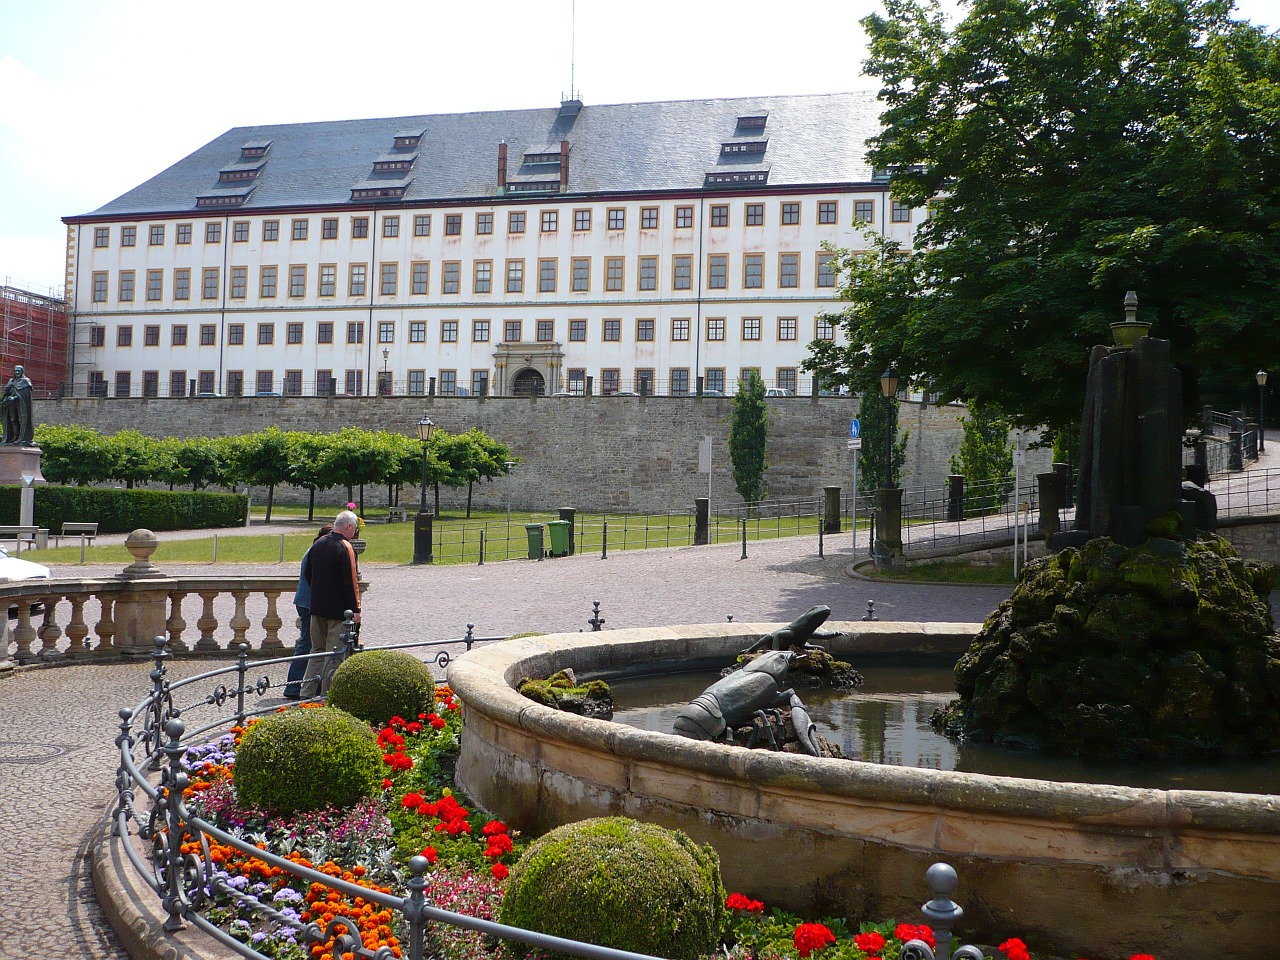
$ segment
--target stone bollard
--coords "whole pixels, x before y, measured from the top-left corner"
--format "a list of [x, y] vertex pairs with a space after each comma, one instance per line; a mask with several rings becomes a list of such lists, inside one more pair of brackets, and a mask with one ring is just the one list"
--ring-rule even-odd
[[824, 486], [824, 513], [823, 532], [828, 534], [833, 533], [839, 533], [841, 529], [840, 502], [841, 486]]
[[1063, 504], [1063, 491], [1062, 474], [1056, 471], [1037, 474], [1039, 502], [1039, 533], [1047, 540], [1060, 531], [1061, 527], [1059, 512]]
[[963, 475], [948, 475], [948, 491], [947, 520], [951, 522], [958, 522], [964, 519], [964, 495], [965, 479]]
[[1240, 429], [1232, 429], [1229, 433], [1228, 470], [1237, 471], [1243, 471], [1243, 435]]
[[899, 487], [877, 489], [875, 493], [877, 519], [873, 555], [877, 569], [893, 569], [902, 564], [903, 547], [901, 535], [903, 489]]
[[1208, 405], [1203, 405], [1201, 413], [1201, 431], [1206, 436], [1214, 436], [1214, 431], [1213, 412], [1212, 407]]
[[705, 545], [710, 542], [709, 503], [709, 498], [695, 498], [695, 520], [694, 545]]

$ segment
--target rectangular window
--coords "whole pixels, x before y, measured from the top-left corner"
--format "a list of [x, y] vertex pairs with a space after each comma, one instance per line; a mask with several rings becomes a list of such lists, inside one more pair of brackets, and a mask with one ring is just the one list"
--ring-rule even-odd
[[316, 369], [316, 376], [315, 395], [319, 397], [332, 396], [336, 393], [336, 386], [331, 369]]
[[473, 370], [471, 376], [471, 388], [472, 396], [479, 397], [487, 397], [489, 393], [489, 370]]
[[319, 269], [319, 281], [318, 294], [322, 297], [332, 297], [336, 295], [336, 265], [332, 264], [322, 264]]
[[818, 340], [830, 341], [834, 340], [834, 326], [833, 321], [825, 317], [820, 316], [815, 319], [815, 339]]
[[190, 281], [191, 273], [189, 268], [177, 268], [174, 272], [174, 299], [182, 301], [190, 300]]
[[171, 345], [179, 347], [186, 346], [188, 342], [188, 328], [186, 324], [174, 324], [171, 329]]
[[590, 290], [590, 258], [572, 258], [572, 289], [576, 292], [585, 292]]
[[541, 319], [536, 321], [536, 338], [537, 342], [554, 342], [554, 327], [555, 321], [550, 319]]
[[369, 217], [353, 217], [352, 222], [352, 239], [363, 239], [368, 237], [369, 229]]
[[639, 258], [638, 289], [642, 291], [652, 291], [657, 289], [658, 257], [645, 256]]
[[219, 281], [219, 269], [216, 267], [205, 267], [202, 273], [202, 298], [208, 300], [213, 300], [218, 298], [220, 282]]
[[724, 254], [714, 254], [708, 256], [708, 289], [728, 289], [727, 267], [728, 256]]
[[222, 224], [219, 222], [207, 222], [205, 226], [205, 242], [208, 244], [216, 244], [221, 243], [222, 229]]
[[189, 245], [192, 241], [192, 224], [178, 224], [176, 228], [176, 243], [180, 245]]
[[439, 371], [439, 382], [440, 392], [442, 396], [453, 396], [457, 395], [457, 375], [456, 370], [445, 370], [443, 369]]
[[492, 212], [482, 212], [476, 214], [476, 235], [492, 235], [494, 231], [494, 216]]
[[304, 241], [308, 238], [309, 226], [309, 220], [304, 218], [292, 219], [291, 228], [291, 239], [297, 241]]
[[[185, 397], [187, 385], [187, 376], [185, 370], [172, 370], [170, 374], [169, 395], [175, 398]], [[158, 372], [149, 372], [144, 374], [143, 392], [144, 396], [154, 397], [158, 395]], [[150, 376], [151, 383], [146, 382]]]
[[657, 229], [659, 225], [659, 207], [641, 207], [641, 229]]
[[522, 293], [524, 288], [524, 260], [507, 260], [506, 265], [506, 293]]
[[690, 339], [690, 318], [673, 318], [671, 322], [671, 340], [677, 342], [684, 342]]
[[273, 345], [274, 341], [274, 323], [258, 323], [257, 328], [257, 341], [258, 345]]
[[446, 214], [445, 236], [461, 236], [461, 231], [462, 218], [461, 214]]
[[228, 325], [228, 345], [243, 345], [245, 338], [245, 325], [242, 323], [233, 323]]
[[617, 394], [620, 389], [621, 378], [619, 369], [615, 368], [605, 368], [601, 370], [601, 391], [603, 396], [612, 396]]
[[414, 237], [425, 237], [430, 235], [431, 225], [431, 214], [420, 214], [414, 216]]
[[364, 296], [367, 291], [367, 265], [364, 263], [351, 263], [349, 269], [349, 296]]
[[161, 224], [151, 225], [149, 229], [149, 245], [154, 246], [162, 246], [165, 242], [165, 225]]
[[526, 213], [523, 211], [511, 211], [508, 215], [508, 234], [522, 234], [526, 232]]
[[637, 342], [653, 342], [655, 338], [655, 319], [636, 319], [636, 338]]
[[301, 322], [290, 322], [286, 324], [286, 343], [289, 345], [302, 345], [304, 341], [304, 324]]
[[407, 391], [410, 396], [423, 396], [426, 392], [426, 375], [425, 370], [418, 369], [407, 371]]
[[256, 372], [255, 383], [256, 392], [265, 394], [274, 392], [274, 371], [270, 370], [260, 370]]
[[604, 319], [602, 322], [602, 340], [605, 342], [620, 342], [621, 319]]
[[105, 347], [105, 327], [101, 325], [94, 325], [90, 327], [90, 347]]
[[235, 221], [233, 224], [233, 242], [238, 243], [244, 243], [248, 242], [249, 238], [250, 223], [247, 221]]
[[694, 208], [691, 206], [677, 206], [675, 210], [675, 227], [678, 229], [692, 228], [693, 224], [693, 214]]
[[217, 328], [215, 324], [200, 324], [200, 346], [209, 346], [216, 345], [216, 340]]
[[162, 299], [163, 293], [163, 270], [147, 270], [147, 292], [146, 296], [148, 301], [158, 301]]
[[911, 208], [906, 204], [894, 199], [891, 206], [891, 221], [895, 223], [907, 223], [911, 222]]
[[625, 208], [609, 208], [607, 212], [608, 228], [611, 232], [625, 229]]
[[260, 298], [268, 299], [275, 298], [277, 293], [277, 266], [262, 266], [260, 269]]
[[761, 319], [757, 317], [751, 318], [744, 317], [742, 320], [742, 339], [745, 341], [759, 341], [761, 338]]
[[442, 294], [458, 294], [460, 290], [460, 279], [461, 265], [460, 261], [445, 261], [443, 265]]
[[606, 291], [624, 291], [624, 257], [605, 257], [606, 277]]
[[585, 387], [586, 373], [585, 368], [570, 368], [567, 373], [567, 388], [569, 393], [575, 396], [581, 396], [585, 395]]
[[395, 325], [394, 321], [379, 321], [378, 326], [378, 344], [385, 344], [394, 343], [395, 337]]
[[395, 296], [397, 292], [398, 280], [398, 263], [393, 262], [389, 263], [380, 263], [380, 295], [385, 296]]
[[291, 265], [289, 269], [289, 296], [292, 298], [300, 298], [305, 296], [306, 280], [306, 264], [302, 265]]
[[673, 269], [672, 282], [674, 290], [690, 290], [692, 285], [692, 255], [675, 255], [673, 259]]
[[160, 327], [157, 325], [144, 325], [144, 346], [158, 346], [160, 339]]
[[413, 295], [425, 295], [429, 293], [429, 262], [424, 261], [412, 262], [411, 269], [411, 290]]
[[794, 341], [797, 339], [798, 321], [796, 317], [780, 317], [778, 320], [778, 330], [777, 339], [780, 341]]
[[339, 222], [337, 218], [322, 218], [322, 239], [338, 239]]
[[328, 345], [334, 343], [334, 324], [330, 321], [321, 321], [317, 323], [317, 344]]
[[285, 370], [282, 382], [282, 391], [285, 396], [302, 396], [302, 370]]
[[834, 253], [825, 252], [817, 254], [817, 268], [816, 285], [820, 288], [832, 288], [836, 287], [835, 258]]
[[121, 247], [132, 247], [136, 246], [136, 226], [125, 226], [121, 228]]
[[231, 267], [230, 297], [234, 299], [245, 299], [247, 295], [247, 267]]
[[739, 384], [744, 384], [749, 383], [752, 379], [756, 379], [760, 378], [760, 368], [756, 367], [741, 367], [739, 374]]
[[120, 272], [118, 280], [118, 300], [122, 302], [130, 302], [134, 300], [135, 272], [131, 270], [124, 270]]
[[859, 200], [854, 202], [854, 220], [870, 224], [874, 222], [874, 201], [870, 200]]
[[362, 344], [364, 341], [364, 328], [365, 326], [363, 321], [353, 321], [347, 323], [347, 330], [346, 341], [349, 345]]
[[128, 371], [116, 371], [114, 379], [114, 384], [115, 396], [118, 398], [126, 398], [131, 396], [131, 373]]
[[473, 267], [473, 294], [487, 294], [492, 292], [492, 260], [475, 260]]
[[587, 339], [587, 320], [583, 319], [571, 319], [569, 322], [569, 340], [572, 342], [585, 342]]
[[704, 370], [704, 389], [710, 391], [717, 391], [723, 394], [725, 387], [725, 369], [717, 367], [709, 367]]
[[426, 340], [426, 332], [427, 326], [426, 321], [411, 321], [409, 325], [409, 342], [414, 343], [424, 343]]
[[400, 229], [400, 219], [398, 215], [384, 215], [382, 230], [382, 234], [384, 238], [398, 238]]
[[441, 320], [441, 336], [440, 338], [442, 343], [456, 343], [458, 340], [458, 327], [459, 325], [457, 320]]
[[271, 242], [278, 241], [279, 235], [279, 220], [264, 220], [262, 226], [262, 238], [264, 242]]
[[775, 385], [780, 388], [787, 390], [793, 394], [797, 394], [798, 380], [798, 372], [796, 367], [778, 367], [775, 373]]
[[747, 226], [763, 226], [764, 222], [764, 205], [761, 203], [747, 203], [745, 209], [745, 220]]
[[131, 347], [133, 340], [133, 333], [132, 326], [128, 325], [122, 325], [117, 328], [117, 347]]
[[779, 288], [799, 288], [799, 255], [794, 253], [784, 253], [779, 255]]
[[838, 211], [838, 206], [836, 201], [819, 201], [817, 207], [817, 216], [819, 224], [833, 224], [837, 223]]
[[557, 272], [558, 260], [552, 259], [539, 259], [539, 291], [555, 293], [557, 287]]
[[93, 273], [93, 301], [96, 303], [105, 303], [108, 298], [108, 286], [109, 274], [105, 271], [98, 271]]
[[763, 254], [745, 254], [744, 259], [744, 266], [743, 287], [750, 289], [759, 289], [763, 287]]
[[97, 227], [94, 233], [94, 244], [95, 248], [105, 248], [109, 246], [110, 227]]
[[522, 321], [518, 320], [508, 320], [504, 322], [504, 333], [503, 340], [506, 342], [520, 342], [522, 338]]
[[783, 202], [781, 205], [781, 223], [784, 225], [798, 225], [800, 222], [800, 204], [797, 202]]
[[706, 337], [707, 341], [724, 341], [725, 337], [725, 318], [708, 318], [706, 322]]
[[556, 232], [558, 229], [558, 211], [554, 210], [541, 211], [541, 232], [545, 233]]
[[728, 227], [729, 223], [729, 205], [711, 205], [710, 212], [710, 225], [713, 227]]
[[670, 386], [669, 390], [671, 396], [689, 396], [690, 372], [688, 368], [672, 368], [670, 372]]
[[104, 371], [98, 370], [90, 370], [88, 373], [88, 388], [90, 397], [99, 398], [105, 398], [107, 395], [107, 388]]
[[490, 322], [487, 320], [473, 320], [473, 342], [488, 342], [490, 335]]

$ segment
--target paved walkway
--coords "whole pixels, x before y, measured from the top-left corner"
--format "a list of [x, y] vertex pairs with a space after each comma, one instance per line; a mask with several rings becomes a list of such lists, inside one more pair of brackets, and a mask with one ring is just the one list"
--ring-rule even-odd
[[[478, 635], [586, 629], [592, 600], [600, 600], [606, 628], [734, 620], [786, 621], [818, 602], [830, 604], [836, 619], [860, 619], [870, 598], [882, 620], [981, 621], [1008, 592], [1007, 588], [938, 588], [853, 581], [844, 574], [850, 551], [830, 552], [826, 561], [816, 559], [816, 542], [795, 539], [750, 544], [748, 560], [739, 560], [739, 545], [618, 553], [603, 561], [594, 556], [449, 567], [370, 566], [364, 639], [373, 644], [458, 635], [473, 621]], [[87, 836], [100, 820], [113, 790], [117, 710], [140, 700], [148, 686], [147, 663], [20, 670], [0, 678], [0, 872], [0, 953], [7, 960], [54, 956], [71, 960], [126, 960], [97, 906], [84, 857]], [[173, 663], [174, 677], [209, 669], [209, 663]], [[66, 574], [115, 573], [117, 568], [67, 567]], [[223, 574], [282, 568], [218, 567]]]

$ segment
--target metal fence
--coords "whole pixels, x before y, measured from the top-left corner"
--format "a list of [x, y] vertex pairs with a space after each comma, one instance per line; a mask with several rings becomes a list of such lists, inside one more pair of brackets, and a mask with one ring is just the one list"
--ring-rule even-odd
[[1215, 478], [1210, 483], [1209, 490], [1216, 497], [1218, 516], [1223, 517], [1263, 516], [1280, 514], [1280, 469], [1273, 469], [1238, 472]]

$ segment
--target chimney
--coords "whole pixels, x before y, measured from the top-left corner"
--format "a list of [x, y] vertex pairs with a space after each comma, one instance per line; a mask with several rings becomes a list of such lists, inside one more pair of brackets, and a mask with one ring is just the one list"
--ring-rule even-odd
[[504, 141], [498, 145], [498, 189], [500, 193], [504, 192], [507, 184], [507, 143]]
[[559, 169], [560, 185], [560, 192], [567, 192], [568, 183], [569, 145], [569, 140], [562, 140], [560, 143], [560, 165]]

